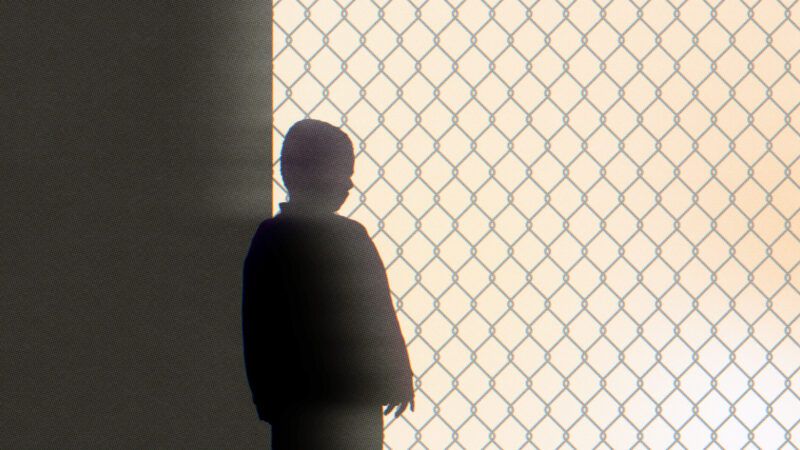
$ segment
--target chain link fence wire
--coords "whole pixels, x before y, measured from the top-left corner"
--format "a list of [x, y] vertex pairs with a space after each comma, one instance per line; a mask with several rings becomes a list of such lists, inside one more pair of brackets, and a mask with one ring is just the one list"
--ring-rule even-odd
[[[415, 373], [417, 412], [385, 417], [386, 448], [797, 448], [800, 438], [800, 290], [799, 188], [800, 124], [800, 4], [796, 1], [611, 1], [277, 0], [273, 12], [275, 174], [283, 135], [296, 120], [311, 116], [343, 127], [357, 147], [355, 187], [340, 213], [365, 223], [383, 256]], [[274, 181], [274, 205], [286, 199], [278, 177]]]

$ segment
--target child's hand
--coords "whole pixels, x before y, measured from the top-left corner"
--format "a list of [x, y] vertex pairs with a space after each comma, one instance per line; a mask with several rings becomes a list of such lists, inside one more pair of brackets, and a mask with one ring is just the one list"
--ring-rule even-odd
[[409, 383], [408, 387], [402, 398], [390, 401], [384, 412], [384, 415], [387, 415], [396, 407], [395, 417], [399, 417], [399, 415], [406, 410], [409, 405], [412, 412], [414, 411], [414, 393], [413, 388]]
[[405, 411], [410, 403], [412, 413], [414, 410], [414, 400], [413, 398], [409, 401], [405, 401], [398, 403], [389, 403], [384, 412], [385, 416], [389, 414], [393, 408], [397, 407], [395, 414], [395, 418], [399, 417], [400, 414]]

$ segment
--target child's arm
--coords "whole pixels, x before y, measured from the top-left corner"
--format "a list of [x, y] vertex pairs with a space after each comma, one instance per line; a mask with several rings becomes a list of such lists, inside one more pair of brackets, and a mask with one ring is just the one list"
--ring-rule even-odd
[[273, 419], [269, 410], [273, 399], [269, 398], [275, 381], [269, 366], [268, 359], [272, 356], [268, 350], [272, 337], [268, 334], [271, 328], [265, 321], [269, 318], [267, 312], [267, 303], [270, 299], [266, 297], [270, 280], [265, 278], [270, 275], [269, 264], [269, 255], [264, 254], [265, 250], [263, 243], [263, 229], [258, 230], [252, 241], [243, 268], [242, 293], [242, 332], [245, 369], [252, 395], [260, 419], [269, 422]]
[[367, 278], [373, 281], [371, 301], [375, 303], [373, 307], [376, 314], [377, 328], [380, 332], [382, 352], [382, 361], [386, 366], [384, 368], [385, 404], [389, 406], [386, 411], [387, 415], [395, 406], [398, 406], [396, 416], [403, 412], [410, 403], [413, 409], [414, 396], [413, 387], [413, 375], [405, 342], [393, 305], [385, 267], [376, 248], [366, 231], [362, 226], [369, 261]]

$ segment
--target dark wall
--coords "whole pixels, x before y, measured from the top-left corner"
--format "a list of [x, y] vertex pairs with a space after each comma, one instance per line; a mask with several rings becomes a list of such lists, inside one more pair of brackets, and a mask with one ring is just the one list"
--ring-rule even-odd
[[269, 3], [265, 1], [101, 1], [75, 2], [0, 2], [0, 142], [3, 162], [0, 177], [2, 249], [0, 279], [0, 448], [178, 448], [239, 449], [265, 447], [269, 427], [258, 421], [250, 401], [241, 359], [240, 302], [241, 265], [253, 231], [269, 209]]

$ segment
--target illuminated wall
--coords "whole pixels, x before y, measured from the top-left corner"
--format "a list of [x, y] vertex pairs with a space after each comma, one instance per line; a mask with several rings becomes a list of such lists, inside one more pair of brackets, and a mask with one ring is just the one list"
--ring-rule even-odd
[[[756, 2], [576, 1], [566, 6], [553, 1], [462, 1], [310, 2], [279, 0], [274, 4], [274, 135], [276, 176], [283, 134], [294, 121], [311, 116], [343, 127], [357, 147], [355, 187], [340, 213], [362, 222], [370, 230], [384, 260], [418, 383], [416, 412], [386, 421], [386, 448], [552, 448], [560, 446], [629, 448], [635, 445], [740, 448], [749, 444], [769, 448], [800, 441], [800, 344], [800, 268], [800, 188], [800, 108], [800, 3]], [[274, 207], [286, 197], [280, 179], [274, 180]]]

